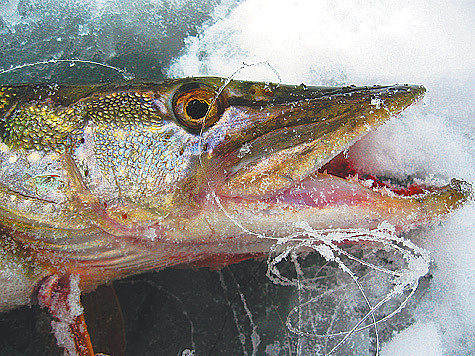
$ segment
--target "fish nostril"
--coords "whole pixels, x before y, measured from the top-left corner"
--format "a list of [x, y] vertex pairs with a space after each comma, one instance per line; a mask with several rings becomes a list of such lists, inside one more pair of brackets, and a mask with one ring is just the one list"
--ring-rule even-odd
[[250, 95], [256, 96], [259, 97], [273, 97], [274, 95], [274, 93], [272, 89], [267, 86], [263, 86], [253, 85], [249, 90]]
[[264, 91], [264, 95], [268, 97], [273, 97], [274, 94], [272, 90], [267, 89], [265, 90]]

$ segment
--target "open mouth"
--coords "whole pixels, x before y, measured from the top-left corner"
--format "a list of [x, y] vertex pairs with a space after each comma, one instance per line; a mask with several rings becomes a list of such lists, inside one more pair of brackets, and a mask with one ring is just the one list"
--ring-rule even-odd
[[454, 179], [446, 186], [434, 186], [419, 182], [411, 177], [404, 180], [386, 177], [380, 177], [359, 171], [356, 162], [352, 162], [350, 145], [317, 170], [299, 180], [294, 180], [287, 186], [271, 192], [267, 190], [265, 195], [231, 196], [222, 195], [227, 201], [232, 200], [234, 206], [253, 206], [257, 217], [263, 212], [267, 219], [272, 214], [277, 221], [280, 214], [292, 214], [295, 220], [309, 221], [311, 226], [318, 228], [337, 226], [343, 228], [355, 226], [373, 228], [385, 220], [395, 226], [398, 231], [405, 231], [430, 222], [438, 222], [444, 216], [460, 206], [472, 196], [472, 189], [469, 183]]
[[414, 181], [413, 177], [409, 176], [403, 180], [385, 176], [386, 177], [379, 177], [375, 175], [366, 173], [360, 173], [348, 157], [348, 154], [340, 153], [333, 159], [318, 170], [319, 173], [328, 174], [348, 180], [355, 183], [358, 183], [365, 187], [377, 192], [383, 192], [387, 194], [394, 194], [394, 196], [405, 197], [409, 197], [432, 192], [441, 188], [420, 183]]
[[370, 174], [360, 174], [343, 152], [335, 157], [316, 171], [300, 181], [293, 182], [291, 186], [280, 190], [273, 195], [259, 200], [298, 209], [307, 208], [315, 208], [324, 209], [364, 205], [379, 204], [381, 200], [389, 201], [394, 200], [398, 201], [411, 200], [421, 200], [425, 197], [448, 189], [448, 186], [444, 187], [429, 186], [415, 182], [410, 177], [404, 182], [386, 177], [380, 178]]
[[[385, 220], [400, 231], [436, 221], [459, 206], [471, 196], [471, 188], [465, 182], [454, 180], [448, 185], [439, 187], [431, 186], [410, 178], [399, 180], [381, 177], [359, 170], [357, 159], [350, 154], [354, 144], [420, 99], [425, 93], [425, 87], [413, 85], [395, 85], [389, 86], [335, 88], [330, 91], [326, 88], [310, 87], [301, 92], [297, 87], [276, 87], [272, 102], [266, 105], [244, 105], [242, 97], [238, 102], [229, 94], [228, 101], [232, 107], [224, 112], [222, 119], [206, 133], [205, 140], [209, 141], [210, 157], [215, 158], [224, 178], [214, 187], [228, 210], [243, 217], [252, 225], [275, 235], [285, 234], [285, 221], [306, 221], [315, 229], [360, 227], [373, 229]], [[216, 137], [224, 137], [222, 141], [212, 139]], [[216, 172], [215, 163], [209, 165]]]
[[379, 206], [381, 202], [397, 201], [401, 204], [413, 202], [436, 204], [439, 206], [435, 210], [442, 214], [456, 207], [472, 195], [472, 188], [470, 184], [461, 180], [452, 179], [449, 185], [441, 186], [430, 185], [419, 182], [410, 176], [403, 180], [389, 177], [381, 177], [371, 174], [359, 172], [345, 150], [336, 156], [312, 174], [286, 188], [281, 190], [271, 197], [263, 199], [268, 202], [279, 203], [294, 207], [333, 208], [340, 206], [347, 206], [370, 205], [374, 203]]

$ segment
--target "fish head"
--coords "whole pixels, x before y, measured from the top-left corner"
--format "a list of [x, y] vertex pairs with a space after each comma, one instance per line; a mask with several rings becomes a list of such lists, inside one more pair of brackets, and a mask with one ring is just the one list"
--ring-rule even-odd
[[[127, 201], [165, 216], [183, 217], [185, 210], [191, 215], [199, 213], [210, 191], [224, 197], [248, 198], [257, 200], [271, 197], [310, 176], [369, 132], [375, 129], [420, 98], [426, 92], [424, 87], [405, 85], [362, 87], [313, 87], [230, 80], [212, 77], [173, 79], [151, 87], [133, 88], [128, 94], [103, 91], [89, 96], [81, 101], [87, 109], [88, 122], [84, 130], [83, 143], [75, 151], [73, 159], [77, 165], [90, 167], [86, 184], [93, 194], [113, 205], [119, 201]], [[112, 111], [111, 106], [122, 107], [122, 112]]]
[[247, 197], [265, 197], [289, 187], [314, 173], [340, 153], [344, 151], [369, 132], [374, 130], [423, 96], [425, 88], [421, 86], [398, 85], [390, 86], [357, 87], [353, 86], [335, 88], [280, 85], [269, 83], [238, 82], [229, 84], [224, 91], [229, 105], [218, 122], [202, 137], [213, 165], [217, 164], [224, 172], [224, 181], [218, 190], [225, 195]]
[[175, 208], [169, 213], [174, 223], [189, 214], [181, 228], [186, 230], [189, 238], [198, 240], [206, 236], [219, 241], [223, 238], [248, 235], [250, 231], [267, 236], [282, 237], [293, 232], [295, 224], [305, 221], [314, 229], [362, 227], [374, 228], [383, 222], [389, 222], [402, 232], [424, 224], [435, 222], [468, 199], [471, 189], [467, 183], [459, 181], [438, 188], [425, 186], [397, 187], [374, 180], [360, 179], [344, 154], [356, 142], [423, 97], [426, 88], [416, 85], [320, 87], [228, 80], [210, 77], [181, 79], [173, 82], [172, 89], [168, 94], [169, 116], [181, 130], [186, 142], [194, 142], [194, 152], [189, 157], [188, 171], [177, 191], [181, 198], [174, 197]]
[[[278, 236], [289, 233], [283, 227], [304, 219], [315, 228], [344, 228], [357, 225], [369, 229], [386, 220], [402, 231], [439, 218], [468, 199], [470, 188], [461, 182], [439, 188], [425, 187], [395, 187], [379, 182], [359, 179], [344, 153], [356, 142], [420, 99], [425, 93], [425, 87], [415, 85], [322, 87], [230, 80], [214, 77], [171, 79], [161, 83], [133, 83], [92, 86], [28, 86], [4, 88], [2, 160], [6, 166], [3, 178], [6, 211], [13, 217], [18, 210], [18, 222], [13, 218], [3, 225], [24, 225], [27, 233], [43, 227], [56, 236], [62, 228], [72, 236], [82, 229], [98, 229], [113, 236], [157, 235], [157, 239], [169, 238], [181, 242], [188, 240], [195, 241], [207, 236], [216, 241], [243, 233], [229, 219], [230, 214], [247, 219], [252, 229]], [[152, 226], [158, 233], [143, 233]], [[17, 199], [9, 199], [10, 192], [16, 192]]]

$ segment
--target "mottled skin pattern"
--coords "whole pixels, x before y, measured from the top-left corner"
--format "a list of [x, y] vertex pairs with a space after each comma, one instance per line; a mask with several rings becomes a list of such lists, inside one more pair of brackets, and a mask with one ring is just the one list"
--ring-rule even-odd
[[[209, 77], [177, 79], [159, 83], [133, 83], [80, 86], [26, 85], [0, 87], [0, 244], [0, 310], [7, 310], [30, 302], [42, 280], [50, 275], [79, 275], [81, 289], [88, 290], [108, 281], [147, 270], [182, 264], [223, 265], [268, 252], [276, 239], [298, 231], [298, 222], [305, 221], [314, 229], [359, 227], [372, 228], [387, 220], [400, 231], [440, 219], [467, 199], [468, 193], [459, 181], [445, 187], [422, 189], [418, 194], [403, 198], [392, 192], [365, 187], [356, 179], [348, 180], [317, 170], [368, 132], [378, 127], [422, 96], [425, 89], [419, 86], [361, 87], [324, 88], [235, 81]], [[234, 223], [231, 217], [238, 218], [241, 224]]]

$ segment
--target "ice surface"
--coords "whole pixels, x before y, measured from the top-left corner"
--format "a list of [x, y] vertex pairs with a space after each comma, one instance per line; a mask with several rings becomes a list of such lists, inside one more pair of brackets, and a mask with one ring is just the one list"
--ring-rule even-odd
[[[199, 36], [187, 38], [187, 49], [169, 69], [169, 76], [210, 74], [228, 76], [244, 63], [267, 61], [277, 70], [283, 82], [329, 85], [341, 84], [408, 83], [423, 84], [429, 89], [424, 103], [407, 111], [398, 118], [366, 137], [349, 152], [350, 159], [360, 162], [358, 168], [364, 171], [397, 178], [409, 176], [441, 185], [453, 177], [475, 182], [475, 126], [474, 122], [475, 46], [472, 36], [475, 23], [475, 7], [469, 1], [385, 1], [373, 2], [351, 1], [268, 1], [246, 0], [227, 17], [205, 28]], [[475, 349], [474, 274], [474, 208], [472, 202], [443, 225], [428, 232], [420, 232], [411, 237], [430, 251], [433, 259], [433, 281], [413, 316], [416, 321], [408, 330], [400, 332], [383, 349], [383, 355], [468, 355]], [[237, 78], [278, 81], [275, 74], [265, 66], [245, 68], [237, 74]], [[267, 346], [266, 350], [283, 350], [275, 343]], [[331, 257], [330, 251], [320, 251]]]
[[[387, 223], [382, 223], [377, 229], [369, 230], [365, 229], [316, 231], [307, 227], [305, 231], [285, 239], [275, 246], [268, 260], [268, 276], [274, 283], [298, 288], [298, 301], [287, 317], [286, 325], [290, 331], [299, 336], [296, 348], [297, 355], [316, 354], [320, 355], [341, 354], [367, 354], [371, 349], [380, 350], [378, 325], [402, 311], [417, 289], [420, 278], [427, 274], [429, 266], [429, 253], [408, 240], [396, 235], [393, 227]], [[303, 246], [316, 251], [328, 262], [317, 272], [301, 265], [299, 254]], [[278, 265], [290, 259], [293, 263], [296, 275], [294, 278], [285, 276]], [[368, 331], [374, 328], [374, 340], [368, 339]], [[347, 243], [345, 247], [338, 246], [344, 239]], [[357, 246], [364, 240], [367, 247]], [[339, 272], [343, 272], [343, 276], [337, 277]]]
[[[246, 67], [237, 74], [238, 78], [279, 81], [290, 83], [314, 85], [415, 83], [425, 85], [428, 89], [424, 103], [407, 111], [398, 118], [368, 136], [347, 154], [358, 163], [361, 170], [391, 177], [412, 177], [445, 183], [453, 176], [475, 182], [475, 122], [474, 118], [475, 82], [475, 43], [472, 38], [475, 25], [475, 7], [472, 1], [408, 0], [361, 1], [327, 0], [253, 0], [225, 1], [221, 5], [194, 0], [169, 1], [151, 0], [128, 1], [56, 0], [0, 1], [0, 63], [3, 68], [40, 61], [77, 58], [103, 62], [128, 70], [144, 80], [159, 80], [163, 75], [178, 76], [206, 74], [229, 76], [244, 63], [267, 62], [278, 71], [278, 75], [265, 65]], [[475, 348], [475, 283], [474, 278], [475, 208], [472, 202], [456, 214], [445, 224], [428, 231], [420, 231], [410, 237], [419, 245], [430, 251], [432, 259], [432, 280], [425, 293], [417, 301], [417, 307], [404, 314], [408, 321], [395, 327], [394, 338], [383, 345], [382, 355], [470, 355]], [[289, 315], [292, 325], [296, 324], [306, 332], [322, 332], [318, 327], [322, 321], [332, 320], [334, 330], [347, 330], [354, 320], [346, 317], [360, 307], [352, 297], [361, 293], [346, 273], [337, 274], [338, 267], [326, 265], [322, 268], [333, 276], [327, 282], [340, 288], [326, 291], [305, 289], [304, 279], [295, 275], [300, 269], [290, 260], [289, 280], [296, 280], [295, 305], [306, 306]], [[72, 67], [65, 63], [52, 70], [50, 65], [15, 72], [15, 81], [57, 80], [77, 82], [79, 77], [93, 80], [122, 79], [118, 76], [89, 66], [86, 77], [80, 63]], [[252, 318], [253, 306], [246, 303], [245, 294], [241, 293], [240, 312], [237, 323], [253, 330], [244, 335], [244, 344], [251, 355], [256, 347], [270, 355], [288, 354], [289, 345], [281, 340], [266, 343], [257, 320]], [[374, 336], [370, 328], [359, 333], [347, 346], [354, 354], [365, 355]], [[389, 292], [371, 272], [362, 282], [371, 298], [384, 296]], [[320, 351], [302, 336], [297, 342], [297, 350], [315, 354]], [[320, 252], [329, 259], [335, 256], [333, 249], [321, 247]], [[320, 297], [325, 308], [318, 308], [319, 303], [302, 303]], [[382, 315], [390, 313], [398, 303], [389, 305]], [[303, 274], [315, 266], [302, 266]], [[261, 345], [255, 342], [261, 334]], [[255, 331], [254, 344], [250, 335]], [[2, 83], [11, 77], [2, 77]]]
[[[127, 1], [121, 0], [45, 0], [9, 0], [0, 2], [0, 45], [2, 49], [0, 60], [3, 69], [34, 62], [56, 60], [77, 59], [101, 62], [133, 72], [144, 79], [153, 80], [164, 79], [162, 70], [183, 46], [183, 39], [187, 36], [197, 34], [197, 29], [215, 10], [215, 3], [189, 0], [176, 0], [172, 1], [150, 0]], [[31, 82], [41, 73], [43, 80], [81, 82], [96, 82], [100, 80], [121, 80], [121, 76], [112, 70], [77, 62], [73, 67], [70, 62], [53, 65], [49, 64], [17, 71], [11, 76], [2, 75], [2, 83], [9, 80]]]

